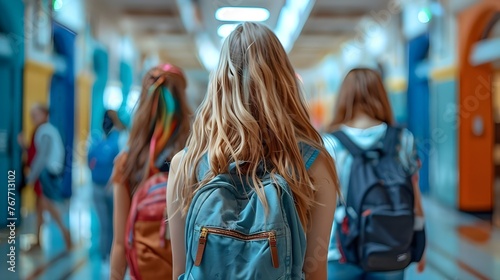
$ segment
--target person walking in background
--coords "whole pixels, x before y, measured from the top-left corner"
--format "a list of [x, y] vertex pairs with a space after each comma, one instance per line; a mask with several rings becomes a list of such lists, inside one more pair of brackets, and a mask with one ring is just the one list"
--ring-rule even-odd
[[[126, 137], [126, 131], [125, 127], [118, 118], [116, 111], [111, 110], [107, 110], [104, 115], [103, 124], [102, 123], [103, 135], [92, 140], [88, 153], [88, 164], [91, 171], [91, 175], [93, 184], [93, 194], [94, 202], [100, 223], [100, 254], [104, 264], [108, 266], [113, 239], [113, 194], [110, 182], [115, 158], [121, 150], [125, 149], [126, 141], [122, 139]], [[103, 269], [103, 273], [108, 274], [107, 269]]]
[[[71, 248], [71, 239], [69, 230], [63, 225], [61, 216], [54, 202], [58, 201], [62, 199], [62, 178], [64, 170], [65, 152], [63, 142], [58, 130], [49, 121], [49, 108], [40, 104], [35, 104], [30, 111], [30, 116], [36, 129], [33, 141], [35, 153], [31, 162], [30, 171], [26, 180], [28, 184], [35, 184], [35, 192], [38, 196], [37, 209], [37, 225], [38, 235], [40, 235], [40, 228], [43, 221], [43, 211], [48, 211], [61, 231], [67, 248]], [[36, 181], [39, 181], [41, 189], [37, 189]]]
[[342, 83], [334, 112], [334, 118], [329, 128], [330, 133], [323, 136], [326, 147], [336, 162], [343, 196], [346, 200], [337, 210], [329, 249], [328, 280], [345, 279], [352, 280], [361, 279], [389, 279], [400, 280], [404, 279], [404, 268], [412, 261], [419, 262], [418, 270], [423, 271], [426, 259], [422, 257], [425, 246], [424, 217], [418, 180], [418, 172], [420, 165], [416, 150], [414, 137], [409, 130], [395, 127], [391, 107], [380, 76], [374, 69], [358, 68], [350, 71]]
[[164, 223], [165, 215], [166, 176], [169, 164], [173, 156], [185, 146], [185, 142], [189, 132], [191, 112], [186, 100], [186, 91], [187, 81], [181, 69], [169, 64], [156, 66], [148, 71], [144, 79], [138, 107], [134, 115], [127, 149], [116, 158], [112, 179], [114, 186], [114, 237], [111, 258], [111, 279], [120, 280], [124, 278], [128, 264], [133, 279], [171, 279], [172, 258], [170, 247], [170, 242], [167, 237], [168, 231]]
[[211, 78], [206, 96], [197, 112], [186, 148], [173, 158], [168, 183], [167, 202], [174, 261], [173, 279], [212, 279], [305, 279], [325, 280], [327, 271], [327, 245], [329, 240], [338, 189], [334, 163], [324, 147], [320, 135], [311, 124], [299, 82], [283, 47], [274, 33], [262, 24], [247, 22], [237, 26], [226, 39], [222, 47], [219, 64]]
[[[29, 250], [36, 250], [40, 248], [41, 227], [43, 223], [43, 219], [42, 194], [42, 188], [39, 180], [37, 179], [35, 182], [33, 187], [35, 195], [36, 229], [36, 239], [34, 244], [32, 244]], [[35, 137], [38, 126], [36, 126], [33, 131], [31, 139], [29, 145], [25, 143], [24, 136], [21, 132], [18, 138], [18, 143], [26, 153], [26, 157], [25, 166], [29, 168], [32, 164], [35, 157], [36, 153]], [[26, 181], [22, 183], [26, 185]]]

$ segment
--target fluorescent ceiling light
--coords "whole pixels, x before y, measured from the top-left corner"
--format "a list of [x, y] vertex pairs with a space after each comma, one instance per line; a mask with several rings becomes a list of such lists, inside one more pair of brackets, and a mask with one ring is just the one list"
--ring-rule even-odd
[[217, 31], [217, 32], [220, 37], [225, 38], [236, 28], [238, 24], [224, 24], [220, 26], [219, 27]]
[[215, 18], [220, 21], [253, 21], [257, 22], [266, 21], [270, 17], [270, 13], [267, 9], [263, 8], [253, 7], [222, 7], [217, 10], [215, 14]]
[[315, 0], [295, 0], [293, 1], [286, 1], [285, 6], [281, 10], [278, 20], [277, 25], [274, 31], [277, 36], [282, 44], [286, 51], [289, 52], [293, 46], [294, 43], [301, 31], [305, 23], [314, 4]]
[[63, 5], [63, 1], [61, 0], [54, 0], [53, 3], [53, 9], [56, 11], [58, 11], [62, 9]]
[[[286, 1], [286, 6], [282, 8], [274, 31], [281, 42], [286, 51], [289, 52], [302, 29], [316, 0], [294, 0], [292, 1]], [[222, 42], [234, 29], [238, 23], [248, 21], [265, 21], [269, 19], [270, 13], [268, 9], [256, 7], [221, 7], [215, 13], [215, 18], [220, 21], [223, 21], [219, 27], [217, 32]], [[215, 69], [219, 62], [220, 48], [220, 44], [211, 40], [206, 31], [199, 30], [195, 35], [198, 57], [200, 61], [207, 70], [211, 71]], [[187, 16], [181, 13], [182, 18]], [[183, 0], [177, 0], [179, 4]], [[192, 19], [186, 18], [187, 22]]]
[[421, 9], [418, 14], [418, 20], [422, 23], [427, 23], [431, 20], [432, 16], [430, 9], [426, 8], [422, 9]]
[[113, 110], [117, 111], [120, 107], [122, 103], [123, 99], [122, 89], [118, 83], [111, 82], [111, 83], [106, 86], [104, 93], [103, 99], [104, 107], [107, 109]]

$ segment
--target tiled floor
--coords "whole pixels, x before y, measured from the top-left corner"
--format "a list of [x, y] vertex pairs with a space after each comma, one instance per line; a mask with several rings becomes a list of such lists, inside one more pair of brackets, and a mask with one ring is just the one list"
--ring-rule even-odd
[[[421, 274], [417, 274], [414, 266], [408, 267], [406, 279], [458, 279], [462, 280], [475, 279], [500, 279], [500, 230], [494, 229], [488, 224], [471, 216], [452, 210], [442, 206], [430, 199], [424, 199], [427, 221], [428, 246], [427, 257], [427, 269]], [[60, 206], [61, 210], [67, 213], [64, 217], [66, 224], [70, 226], [72, 237], [75, 247], [70, 251], [66, 251], [62, 237], [54, 222], [49, 219], [42, 231], [42, 241], [45, 246], [40, 250], [31, 253], [17, 252], [19, 257], [17, 274], [7, 273], [7, 265], [4, 261], [0, 262], [0, 280], [21, 279], [33, 280], [37, 279], [56, 280], [61, 279], [90, 280], [106, 279], [104, 270], [110, 269], [105, 264], [101, 264], [96, 245], [99, 241], [97, 216], [92, 204], [91, 193], [91, 186], [83, 181], [82, 187], [77, 187], [71, 202]], [[34, 224], [34, 217], [29, 217], [24, 220], [18, 236], [19, 247], [26, 247], [33, 238]], [[1, 256], [6, 256], [8, 245], [5, 241], [5, 232], [0, 232], [0, 250]]]

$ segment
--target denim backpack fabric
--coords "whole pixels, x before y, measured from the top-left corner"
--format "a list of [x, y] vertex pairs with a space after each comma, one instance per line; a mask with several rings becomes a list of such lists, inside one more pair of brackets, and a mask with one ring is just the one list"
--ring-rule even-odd
[[[258, 175], [268, 202], [267, 211], [259, 199], [248, 177], [236, 173], [236, 163], [232, 163], [227, 173], [217, 175], [197, 191], [190, 206], [186, 219], [186, 264], [185, 273], [178, 279], [211, 279], [304, 279], [303, 269], [306, 247], [305, 234], [296, 209], [292, 192], [290, 187], [282, 176], [269, 174], [261, 168]], [[319, 151], [305, 144], [299, 144], [305, 166], [308, 170], [318, 155]], [[197, 174], [199, 182], [207, 175], [209, 169], [207, 156], [204, 156], [198, 167]]]

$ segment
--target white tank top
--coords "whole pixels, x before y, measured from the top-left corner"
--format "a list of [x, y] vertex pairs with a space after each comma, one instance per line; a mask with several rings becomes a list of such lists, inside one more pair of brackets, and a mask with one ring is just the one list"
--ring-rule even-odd
[[56, 127], [51, 124], [47, 122], [43, 124], [36, 130], [35, 139], [35, 145], [39, 147], [43, 136], [46, 135], [49, 137], [51, 146], [50, 147], [50, 152], [46, 161], [46, 167], [49, 172], [53, 174], [61, 174], [64, 168], [65, 152], [64, 145], [61, 137], [59, 132]]

